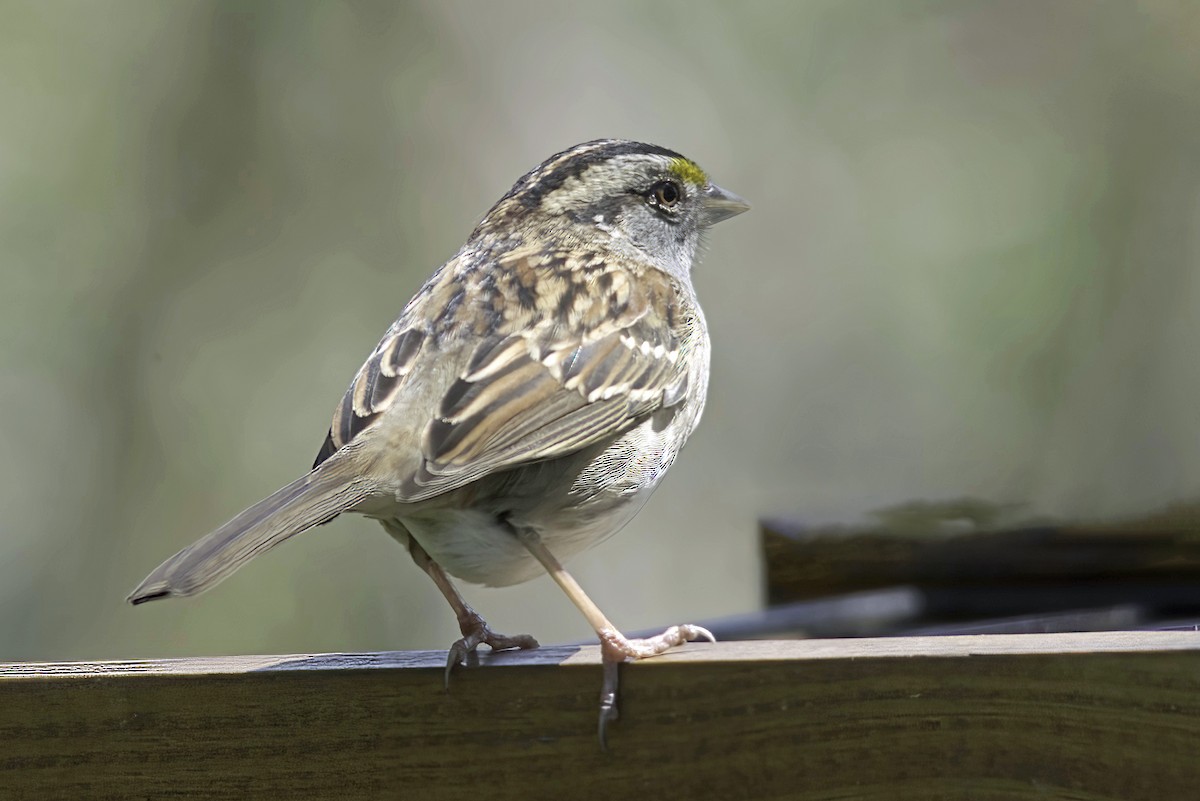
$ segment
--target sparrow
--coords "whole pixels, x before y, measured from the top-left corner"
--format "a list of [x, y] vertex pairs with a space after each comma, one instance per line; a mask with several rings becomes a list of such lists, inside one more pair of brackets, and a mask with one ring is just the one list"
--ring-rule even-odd
[[690, 276], [708, 228], [750, 208], [744, 200], [714, 184], [696, 163], [664, 147], [610, 138], [587, 142], [557, 153], [524, 175], [487, 213], [458, 252], [424, 283], [360, 368], [337, 407], [312, 469], [163, 562], [128, 596], [132, 603], [203, 593], [263, 551], [349, 511], [378, 520], [432, 580], [454, 610], [462, 636], [449, 648], [446, 677], [483, 643], [495, 650], [538, 647], [533, 636], [497, 634], [465, 600], [451, 578], [491, 586], [514, 585], [548, 572], [588, 621], [600, 640], [604, 670], [599, 731], [603, 747], [607, 724], [617, 717], [618, 665], [628, 659], [643, 659], [712, 633], [696, 625], [677, 625], [652, 638], [625, 638], [564, 568], [562, 562], [611, 536], [631, 519], [659, 484], [702, 417], [709, 379], [711, 342]]

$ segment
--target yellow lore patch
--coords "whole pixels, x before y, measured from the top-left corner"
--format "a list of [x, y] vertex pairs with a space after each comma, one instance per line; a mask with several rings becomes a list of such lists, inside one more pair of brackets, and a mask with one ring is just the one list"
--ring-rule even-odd
[[695, 185], [702, 186], [706, 185], [709, 179], [706, 173], [695, 163], [685, 158], [680, 157], [672, 159], [669, 166], [670, 172], [683, 182]]

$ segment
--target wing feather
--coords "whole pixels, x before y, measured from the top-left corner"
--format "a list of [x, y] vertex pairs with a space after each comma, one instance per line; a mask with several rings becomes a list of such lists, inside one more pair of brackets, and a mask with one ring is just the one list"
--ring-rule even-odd
[[[688, 378], [680, 347], [696, 321], [684, 311], [681, 291], [666, 274], [641, 266], [566, 254], [533, 252], [521, 254], [498, 271], [445, 270], [423, 289], [427, 304], [412, 302], [357, 375], [340, 404], [317, 463], [369, 428], [394, 422], [412, 427], [424, 458], [412, 476], [401, 477], [400, 498], [415, 502], [458, 488], [485, 475], [523, 464], [564, 456], [626, 431], [659, 409], [674, 406], [684, 395]], [[449, 357], [459, 359], [460, 367], [438, 363]], [[440, 298], [447, 301], [440, 309], [428, 307]], [[444, 386], [426, 386], [444, 376]], [[479, 342], [469, 347], [467, 334]]]

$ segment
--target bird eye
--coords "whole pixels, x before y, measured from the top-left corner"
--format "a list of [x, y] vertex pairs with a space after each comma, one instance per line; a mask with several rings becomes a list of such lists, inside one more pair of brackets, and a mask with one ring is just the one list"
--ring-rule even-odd
[[680, 187], [674, 181], [662, 181], [655, 184], [651, 189], [647, 199], [650, 204], [668, 211], [672, 210], [680, 201], [682, 194]]

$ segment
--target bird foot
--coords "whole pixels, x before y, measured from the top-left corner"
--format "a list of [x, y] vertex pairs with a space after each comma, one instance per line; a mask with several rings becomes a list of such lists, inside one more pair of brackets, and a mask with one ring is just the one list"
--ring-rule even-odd
[[598, 731], [601, 749], [606, 750], [606, 733], [608, 725], [618, 719], [619, 665], [627, 659], [641, 659], [655, 656], [686, 642], [703, 638], [715, 643], [715, 636], [705, 628], [690, 624], [671, 627], [658, 636], [641, 639], [630, 639], [614, 629], [608, 629], [600, 632], [603, 675]]
[[630, 639], [614, 629], [604, 630], [599, 633], [604, 661], [622, 662], [626, 659], [640, 659], [655, 656], [686, 642], [702, 638], [715, 642], [715, 638], [709, 630], [689, 623], [671, 627], [658, 636], [641, 639]]
[[499, 634], [491, 630], [484, 619], [476, 613], [472, 612], [459, 620], [460, 631], [464, 636], [449, 648], [445, 673], [445, 685], [448, 690], [452, 670], [459, 665], [466, 664], [468, 657], [474, 654], [479, 645], [486, 644], [494, 651], [513, 649], [531, 649], [538, 648], [539, 644], [535, 638], [526, 634], [511, 636]]

